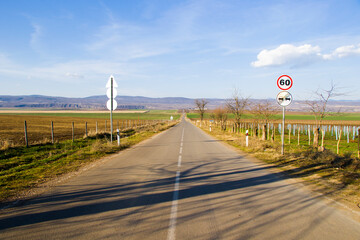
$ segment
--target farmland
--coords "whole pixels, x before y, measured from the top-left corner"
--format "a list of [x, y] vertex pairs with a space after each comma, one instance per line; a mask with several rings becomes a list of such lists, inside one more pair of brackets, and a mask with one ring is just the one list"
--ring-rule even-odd
[[[55, 141], [60, 141], [72, 138], [72, 123], [74, 123], [74, 138], [82, 138], [86, 133], [95, 133], [96, 129], [100, 132], [106, 132], [110, 131], [109, 113], [107, 112], [51, 111], [5, 111], [0, 113], [0, 148], [6, 146], [14, 146], [23, 145], [25, 141], [24, 130], [24, 122], [27, 121], [27, 129], [28, 139], [30, 144], [37, 144], [51, 141], [51, 122], [53, 122], [54, 130], [54, 137]], [[153, 111], [136, 111], [121, 113], [123, 112], [114, 112], [113, 117], [113, 121], [114, 129], [122, 129], [144, 125], [153, 123], [157, 121], [168, 121], [172, 115], [175, 121], [181, 116], [174, 111], [151, 110]]]
[[[334, 124], [349, 124], [360, 125], [360, 113], [345, 113], [337, 114], [333, 114], [325, 117], [324, 120], [324, 124], [329, 124], [333, 123]], [[286, 112], [286, 121], [293, 123], [305, 123], [312, 124], [314, 121], [314, 116], [309, 113], [293, 112]], [[199, 119], [200, 117], [199, 113], [187, 113], [187, 117], [191, 119]], [[252, 121], [254, 118], [253, 114], [247, 113], [242, 117], [246, 121]], [[272, 117], [274, 122], [280, 122], [282, 118], [282, 114], [278, 113]], [[211, 113], [205, 113], [204, 118], [209, 120], [213, 118], [211, 118]], [[234, 114], [228, 114], [228, 119], [230, 120], [234, 119]]]

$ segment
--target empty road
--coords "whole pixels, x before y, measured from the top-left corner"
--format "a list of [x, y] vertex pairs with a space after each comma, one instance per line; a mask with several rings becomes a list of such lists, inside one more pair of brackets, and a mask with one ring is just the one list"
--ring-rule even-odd
[[262, 239], [360, 239], [360, 224], [341, 211], [308, 193], [291, 180], [284, 179], [270, 171], [266, 165], [257, 164], [213, 139], [184, 119], [180, 124], [130, 149], [108, 158], [100, 164], [64, 182], [37, 198], [27, 201], [24, 205], [0, 211], [0, 239], [157, 239]]

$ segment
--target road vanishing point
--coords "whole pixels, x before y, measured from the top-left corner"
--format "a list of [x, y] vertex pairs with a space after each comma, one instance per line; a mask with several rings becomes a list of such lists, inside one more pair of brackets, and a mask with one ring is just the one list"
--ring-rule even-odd
[[183, 119], [178, 125], [132, 148], [107, 158], [97, 165], [71, 178], [52, 188], [45, 193], [20, 205], [0, 211], [0, 239], [141, 239], [167, 240], [184, 239], [319, 239], [360, 239], [360, 223], [344, 211], [335, 207], [332, 203], [311, 193], [295, 180], [287, 179], [271, 170], [270, 166], [256, 161], [228, 147], [206, 134], [191, 123]]

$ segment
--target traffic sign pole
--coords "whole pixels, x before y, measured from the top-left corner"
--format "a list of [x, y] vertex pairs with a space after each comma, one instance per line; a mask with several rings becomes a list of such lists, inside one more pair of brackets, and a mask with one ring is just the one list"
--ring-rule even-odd
[[113, 112], [117, 107], [117, 103], [115, 99], [116, 95], [117, 97], [117, 93], [116, 89], [118, 86], [113, 76], [111, 75], [106, 85], [107, 90], [106, 94], [109, 99], [106, 105], [110, 112], [110, 128], [111, 134], [110, 132], [111, 137], [110, 141], [113, 142], [113, 130], [114, 132], [113, 125]]
[[113, 108], [113, 79], [111, 76], [111, 107], [110, 114], [111, 130], [111, 144], [113, 140], [113, 121], [112, 116], [113, 118], [112, 114]]
[[278, 94], [277, 97], [277, 101], [279, 105], [283, 108], [283, 112], [281, 138], [281, 146], [282, 144], [281, 150], [281, 154], [284, 155], [284, 146], [285, 126], [285, 109], [292, 101], [292, 95], [288, 92], [286, 91], [288, 90], [292, 87], [293, 83], [293, 81], [291, 77], [287, 75], [281, 75], [277, 80], [277, 86], [283, 91]]
[[282, 132], [281, 139], [282, 143], [281, 154], [284, 155], [284, 143], [285, 127], [285, 105], [283, 108], [283, 112], [282, 125], [282, 129], [281, 134]]

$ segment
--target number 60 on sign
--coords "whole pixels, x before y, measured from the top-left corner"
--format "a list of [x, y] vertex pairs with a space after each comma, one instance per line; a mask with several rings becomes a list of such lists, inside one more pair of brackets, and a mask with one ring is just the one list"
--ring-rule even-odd
[[292, 87], [293, 83], [293, 81], [290, 76], [286, 75], [283, 75], [279, 77], [277, 81], [277, 85], [280, 89], [285, 91], [290, 89]]

